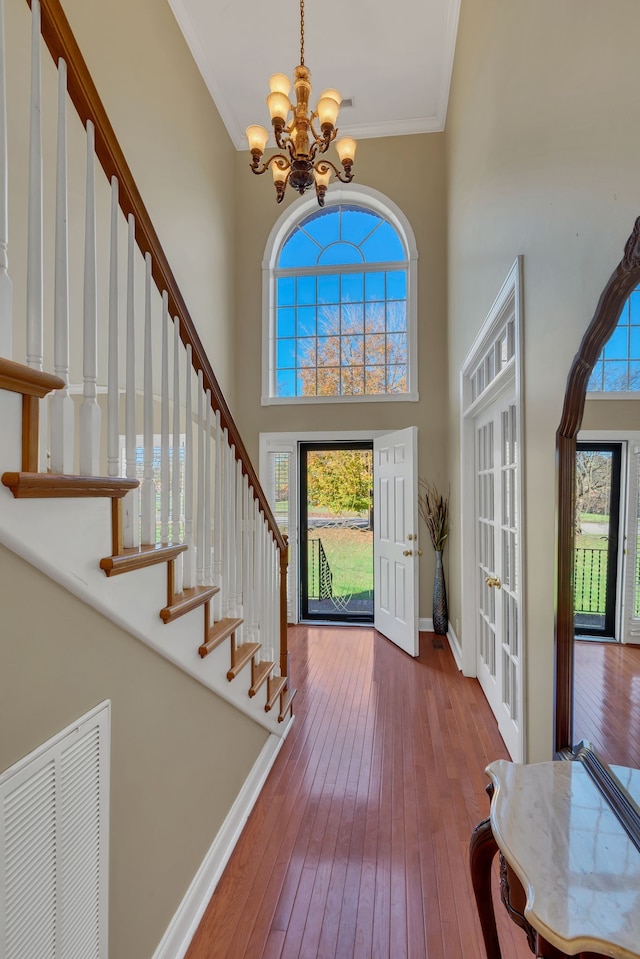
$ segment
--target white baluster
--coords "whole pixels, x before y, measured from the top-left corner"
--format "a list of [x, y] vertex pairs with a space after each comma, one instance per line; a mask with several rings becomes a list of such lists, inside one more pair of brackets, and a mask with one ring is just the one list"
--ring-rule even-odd
[[[180, 380], [179, 371], [180, 349], [179, 324], [177, 316], [173, 322], [173, 425], [172, 448], [172, 477], [171, 512], [172, 544], [181, 543], [180, 524], [184, 519], [181, 515], [181, 464], [180, 409]], [[174, 572], [176, 593], [181, 593], [183, 588], [183, 554], [179, 554], [174, 563]]]
[[107, 472], [110, 477], [120, 476], [119, 409], [120, 405], [119, 382], [119, 294], [118, 255], [119, 191], [117, 178], [113, 176], [111, 182], [110, 270], [109, 281], [109, 326], [108, 351], [107, 437]]
[[170, 474], [169, 425], [169, 376], [168, 343], [169, 325], [168, 296], [167, 292], [163, 290], [162, 299], [162, 330], [161, 379], [161, 462], [160, 516], [161, 543], [165, 545], [169, 542]]
[[197, 468], [197, 491], [196, 524], [197, 555], [196, 578], [198, 585], [204, 585], [204, 457], [204, 434], [205, 426], [203, 374], [201, 368], [198, 372], [198, 406], [197, 429], [198, 433]]
[[[253, 498], [252, 505], [252, 543], [251, 548], [252, 566], [253, 570], [252, 574], [253, 592], [251, 628], [252, 635], [255, 637], [254, 641], [259, 641], [260, 621], [259, 622], [261, 597], [260, 586], [261, 566], [259, 552], [259, 546], [260, 542], [259, 533], [260, 514], [258, 501]], [[263, 658], [267, 658], [263, 653]]]
[[7, 111], [5, 54], [4, 1], [0, 0], [0, 356], [12, 359], [12, 341], [13, 299], [12, 284], [8, 271], [8, 159], [7, 136]]
[[[126, 477], [130, 479], [137, 479], [136, 446], [137, 441], [136, 430], [136, 392], [135, 369], [135, 223], [133, 215], [129, 213], [128, 222], [127, 286], [126, 339], [126, 370], [125, 441]], [[140, 494], [138, 488], [126, 494], [124, 508], [124, 546], [130, 548], [137, 548], [140, 544], [139, 511]]]
[[40, 0], [32, 0], [31, 45], [31, 89], [30, 114], [28, 235], [27, 264], [27, 364], [34, 369], [42, 370], [43, 366], [43, 199], [42, 166], [41, 101], [40, 33], [41, 25]]
[[207, 389], [205, 399], [205, 462], [204, 485], [204, 558], [203, 581], [206, 586], [212, 585], [212, 557], [211, 502], [212, 497], [211, 474], [211, 391]]
[[55, 473], [72, 473], [74, 450], [74, 404], [69, 392], [69, 312], [68, 289], [68, 212], [67, 189], [67, 129], [66, 124], [67, 68], [65, 61], [60, 58], [58, 66], [58, 112], [55, 241], [54, 331], [54, 363], [55, 373], [64, 380], [65, 386], [51, 395], [50, 403], [51, 453], [51, 470]]
[[243, 600], [244, 539], [243, 534], [243, 506], [244, 502], [243, 489], [242, 464], [240, 458], [236, 462], [235, 480], [236, 490], [236, 582], [235, 604], [238, 616], [244, 619]]
[[195, 550], [193, 526], [193, 477], [194, 473], [193, 452], [192, 392], [192, 348], [190, 344], [186, 347], [185, 396], [185, 459], [184, 482], [184, 495], [185, 535], [184, 540], [188, 547], [184, 561], [183, 583], [185, 588], [192, 588], [195, 584]]
[[[220, 413], [216, 410], [215, 419], [215, 451], [214, 474], [214, 505], [213, 528], [213, 584], [221, 590], [222, 584], [222, 538], [223, 522], [222, 499], [223, 477], [222, 468], [223, 456], [222, 435]], [[221, 591], [214, 596], [214, 622], [222, 619], [222, 595]]]
[[224, 577], [228, 576], [228, 593], [229, 615], [237, 618], [236, 595], [236, 533], [237, 529], [235, 520], [236, 512], [235, 451], [235, 446], [231, 445], [229, 449], [227, 477], [227, 483], [228, 497], [226, 511], [228, 522], [229, 548]]
[[100, 433], [101, 412], [97, 402], [97, 295], [96, 276], [97, 272], [96, 249], [95, 190], [95, 132], [93, 123], [87, 120], [87, 157], [84, 266], [83, 329], [83, 399], [80, 409], [80, 474], [85, 475], [98, 475], [99, 469]]
[[141, 545], [156, 545], [156, 488], [154, 480], [153, 415], [153, 400], [152, 345], [151, 272], [152, 263], [151, 256], [148, 252], [145, 256], [145, 315], [144, 338], [144, 374], [143, 397], [143, 478], [141, 490]]
[[[253, 550], [252, 533], [253, 527], [252, 516], [253, 518], [251, 491], [249, 485], [248, 476], [245, 476], [243, 484], [244, 494], [244, 548], [243, 553], [244, 559], [243, 582], [243, 607], [248, 641], [255, 642], [255, 633], [253, 619], [254, 595], [253, 570]], [[262, 655], [258, 653], [258, 660], [264, 659]]]
[[223, 571], [222, 575], [223, 583], [222, 595], [223, 617], [231, 616], [232, 605], [231, 600], [231, 583], [232, 579], [231, 570], [231, 524], [230, 520], [231, 506], [231, 498], [229, 486], [229, 466], [231, 458], [231, 453], [228, 441], [228, 432], [226, 427], [223, 432], [222, 450], [223, 454], [222, 463], [223, 489], [222, 505], [223, 515], [223, 542], [222, 557]]

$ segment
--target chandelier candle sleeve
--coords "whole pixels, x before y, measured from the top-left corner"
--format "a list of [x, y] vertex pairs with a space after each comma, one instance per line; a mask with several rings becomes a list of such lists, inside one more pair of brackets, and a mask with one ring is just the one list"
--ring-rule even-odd
[[[335, 143], [342, 169], [324, 156], [338, 133], [336, 125], [342, 99], [340, 93], [332, 88], [324, 90], [321, 94], [315, 111], [310, 111], [311, 86], [310, 73], [304, 62], [304, 0], [300, 0], [300, 62], [294, 72], [295, 105], [289, 99], [292, 83], [284, 73], [273, 74], [269, 81], [270, 93], [266, 99], [277, 147], [284, 152], [275, 154], [265, 162], [261, 163], [269, 136], [267, 130], [258, 124], [247, 127], [246, 133], [252, 157], [251, 169], [254, 174], [261, 175], [271, 168], [278, 203], [282, 202], [287, 184], [302, 195], [314, 185], [319, 205], [323, 206], [327, 188], [332, 176], [345, 184], [353, 179], [352, 167], [354, 161], [356, 145], [352, 137], [344, 137]], [[320, 125], [320, 134], [314, 126], [316, 119]]]

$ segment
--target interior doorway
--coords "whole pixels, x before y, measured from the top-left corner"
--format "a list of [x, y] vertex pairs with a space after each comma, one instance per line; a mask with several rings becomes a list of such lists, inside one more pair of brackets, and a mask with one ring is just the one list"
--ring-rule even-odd
[[576, 446], [576, 499], [574, 569], [574, 629], [576, 637], [603, 640], [619, 639], [618, 623], [619, 546], [622, 458], [622, 444], [605, 442], [579, 442]]
[[301, 620], [311, 622], [372, 623], [374, 614], [373, 516], [373, 445], [372, 441], [350, 442], [327, 442], [299, 443], [299, 579]]

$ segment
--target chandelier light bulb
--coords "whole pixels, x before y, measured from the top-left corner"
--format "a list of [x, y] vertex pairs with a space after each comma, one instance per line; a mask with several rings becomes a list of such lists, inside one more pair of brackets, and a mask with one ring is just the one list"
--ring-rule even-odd
[[320, 100], [327, 97], [336, 101], [339, 107], [342, 101], [342, 96], [336, 89], [330, 88], [321, 92], [319, 99]]
[[336, 149], [341, 162], [344, 165], [353, 163], [356, 151], [356, 142], [352, 137], [345, 136], [336, 142]]
[[339, 109], [339, 103], [334, 99], [326, 95], [321, 97], [318, 103], [317, 110], [320, 123], [322, 129], [326, 126], [334, 127], [337, 120]]
[[254, 124], [246, 128], [246, 135], [249, 142], [249, 149], [253, 152], [258, 152], [260, 155], [264, 152], [269, 135], [268, 131], [261, 125]]
[[272, 123], [278, 123], [282, 126], [284, 126], [290, 107], [288, 96], [281, 92], [276, 91], [269, 94], [267, 98], [267, 104], [271, 117]]
[[288, 99], [291, 89], [291, 82], [285, 74], [281, 73], [276, 73], [270, 77], [269, 84], [271, 93], [283, 93]]

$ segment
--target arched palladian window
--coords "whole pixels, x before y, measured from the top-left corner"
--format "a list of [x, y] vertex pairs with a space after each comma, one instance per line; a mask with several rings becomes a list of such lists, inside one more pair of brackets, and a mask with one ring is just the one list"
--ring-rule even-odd
[[625, 302], [616, 326], [594, 366], [587, 388], [589, 393], [608, 393], [635, 392], [640, 394], [640, 287], [635, 288]]
[[416, 374], [416, 250], [411, 227], [397, 208], [375, 191], [360, 190], [336, 191], [322, 210], [308, 202], [292, 205], [276, 224], [270, 238], [265, 259], [265, 357], [263, 403], [361, 400], [417, 399]]

